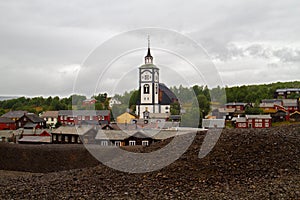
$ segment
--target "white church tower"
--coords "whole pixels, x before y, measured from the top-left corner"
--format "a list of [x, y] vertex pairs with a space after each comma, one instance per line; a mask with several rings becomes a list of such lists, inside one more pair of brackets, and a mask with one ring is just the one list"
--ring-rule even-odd
[[149, 113], [160, 113], [159, 96], [159, 68], [154, 65], [153, 62], [153, 58], [150, 51], [150, 39], [148, 35], [148, 49], [147, 54], [145, 57], [145, 64], [139, 67], [139, 78], [140, 96], [140, 100], [139, 104], [136, 109], [137, 115], [141, 118], [147, 119], [149, 117]]

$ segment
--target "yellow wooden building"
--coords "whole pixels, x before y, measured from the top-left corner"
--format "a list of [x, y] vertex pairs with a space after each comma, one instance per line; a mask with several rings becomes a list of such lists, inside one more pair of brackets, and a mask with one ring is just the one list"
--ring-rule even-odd
[[122, 114], [117, 117], [117, 123], [126, 124], [124, 123], [130, 124], [134, 118], [135, 120], [136, 118], [134, 115], [127, 112], [126, 112]]

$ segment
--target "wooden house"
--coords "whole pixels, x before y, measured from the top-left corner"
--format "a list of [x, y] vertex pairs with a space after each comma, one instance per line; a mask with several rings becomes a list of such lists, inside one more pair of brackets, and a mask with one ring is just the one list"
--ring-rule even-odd
[[83, 143], [83, 137], [87, 132], [91, 130], [92, 127], [90, 126], [62, 126], [58, 128], [51, 131], [51, 141], [52, 143], [61, 144], [74, 144]]
[[1, 117], [5, 117], [10, 119], [14, 121], [17, 121], [18, 120], [26, 114], [27, 114], [27, 111], [23, 111], [19, 110], [21, 111], [10, 111], [2, 115]]
[[267, 128], [271, 127], [272, 123], [272, 119], [270, 115], [245, 115], [247, 116], [243, 117], [236, 118], [235, 125], [236, 128]]
[[15, 121], [14, 121], [11, 119], [4, 117], [0, 117], [0, 130], [14, 130], [16, 129], [16, 125]]
[[136, 116], [128, 112], [126, 112], [122, 114], [117, 117], [117, 123], [126, 124], [131, 124], [134, 119], [136, 119]]
[[60, 110], [58, 113], [58, 121], [63, 125], [71, 125], [90, 124], [96, 124], [94, 125], [101, 124], [109, 124], [110, 122], [110, 111], [108, 110]]
[[17, 128], [32, 129], [39, 129], [46, 128], [46, 124], [45, 120], [36, 115], [37, 114], [31, 113], [27, 113], [17, 120], [16, 123]]
[[283, 104], [281, 105], [286, 109], [287, 109], [289, 113], [292, 113], [299, 110], [299, 103], [298, 99], [282, 99]]
[[58, 111], [47, 111], [43, 113], [40, 117], [46, 121], [46, 126], [49, 127], [53, 127], [53, 129], [58, 121]]

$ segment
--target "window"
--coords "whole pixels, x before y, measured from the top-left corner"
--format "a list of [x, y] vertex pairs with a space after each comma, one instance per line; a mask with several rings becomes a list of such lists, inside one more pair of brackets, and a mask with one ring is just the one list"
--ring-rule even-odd
[[149, 94], [149, 84], [145, 84], [144, 87], [144, 94]]
[[142, 141], [142, 146], [148, 146], [149, 145], [149, 141], [145, 140], [146, 141]]
[[269, 123], [265, 123], [265, 127], [269, 127]]
[[262, 127], [262, 123], [255, 123], [255, 127]]
[[136, 141], [129, 141], [129, 146], [135, 146], [136, 145]]
[[156, 83], [155, 88], [155, 93], [158, 94], [158, 85]]
[[121, 144], [121, 142], [119, 141], [115, 141], [115, 146], [120, 146]]
[[101, 141], [101, 146], [108, 146], [108, 141]]

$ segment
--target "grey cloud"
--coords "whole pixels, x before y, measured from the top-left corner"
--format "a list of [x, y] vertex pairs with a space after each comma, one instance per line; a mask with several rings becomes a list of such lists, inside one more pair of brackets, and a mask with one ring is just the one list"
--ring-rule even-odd
[[[58, 1], [47, 0], [43, 1], [23, 1], [12, 0], [0, 2], [0, 68], [5, 77], [0, 80], [0, 85], [4, 85], [14, 76], [18, 83], [12, 83], [7, 91], [3, 86], [0, 90], [0, 94], [16, 94], [23, 93], [32, 95], [52, 93], [65, 94], [72, 89], [72, 82], [76, 77], [72, 70], [64, 70], [66, 66], [78, 65], [88, 56], [90, 52], [104, 41], [121, 32], [143, 27], [162, 27], [178, 31], [187, 35], [201, 44], [214, 59], [219, 59], [223, 68], [229, 71], [239, 70], [246, 71], [253, 65], [268, 69], [270, 63], [274, 63], [280, 66], [287, 63], [294, 65], [299, 64], [299, 47], [295, 45], [299, 42], [300, 24], [299, 10], [300, 2], [289, 0], [284, 2], [280, 0], [266, 1], [247, 1], [230, 0], [226, 2], [204, 1], [190, 1], [186, 3], [178, 0], [154, 1], [136, 0], [127, 2], [119, 0], [110, 2], [106, 1], [81, 0], [69, 1], [64, 0]], [[261, 42], [271, 43], [280, 41], [283, 45], [275, 48], [264, 46]], [[32, 90], [25, 87], [21, 90], [17, 87], [24, 82], [34, 86]], [[229, 64], [235, 59], [245, 59], [246, 61], [233, 65]], [[236, 79], [232, 76], [232, 84], [237, 84], [242, 80]], [[259, 61], [255, 62], [258, 58], [267, 61], [263, 67]], [[256, 77], [246, 79], [248, 83], [256, 82]], [[249, 42], [248, 46], [242, 46], [236, 45], [240, 42]], [[279, 75], [273, 74], [273, 80], [277, 80]], [[252, 59], [253, 63], [247, 65], [248, 59]], [[295, 75], [287, 74], [284, 76], [293, 78]], [[132, 64], [136, 65], [136, 62], [128, 61], [128, 65]], [[172, 84], [178, 84], [173, 80], [168, 80]], [[278, 59], [281, 63], [276, 63], [273, 59]], [[292, 44], [291, 48], [285, 44]], [[51, 80], [46, 83], [42, 80]], [[160, 62], [159, 57], [154, 57]], [[142, 58], [137, 62], [143, 62]], [[181, 63], [173, 63], [178, 66]], [[127, 87], [132, 87], [129, 83]]]

